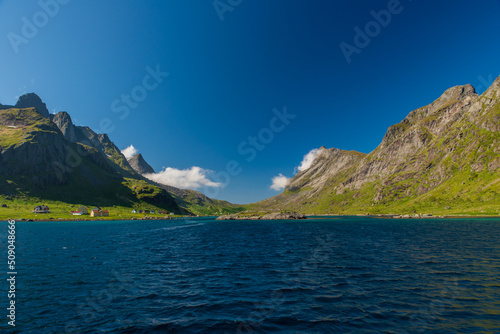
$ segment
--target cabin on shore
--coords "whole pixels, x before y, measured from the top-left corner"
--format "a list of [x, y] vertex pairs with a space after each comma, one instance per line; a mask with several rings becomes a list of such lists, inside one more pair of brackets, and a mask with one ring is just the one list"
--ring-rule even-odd
[[39, 206], [35, 206], [33, 212], [36, 213], [50, 213], [50, 209], [49, 208], [47, 205], [41, 205]]
[[100, 208], [96, 207], [90, 212], [90, 216], [93, 217], [108, 217], [109, 215], [109, 211], [107, 210], [101, 210]]
[[138, 210], [134, 209], [130, 212], [134, 214], [138, 212], [136, 211]]

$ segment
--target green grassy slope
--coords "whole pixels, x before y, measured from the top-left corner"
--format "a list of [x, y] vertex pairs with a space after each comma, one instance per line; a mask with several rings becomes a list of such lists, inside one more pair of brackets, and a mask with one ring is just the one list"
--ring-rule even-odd
[[[429, 112], [424, 107], [412, 112], [404, 121], [389, 128], [382, 144], [365, 158], [339, 174], [333, 175], [320, 187], [313, 188], [309, 187], [287, 188], [282, 194], [258, 203], [247, 205], [248, 209], [269, 211], [292, 210], [306, 213], [323, 214], [392, 214], [427, 213], [438, 215], [468, 214], [475, 215], [500, 215], [500, 104], [498, 92], [490, 89], [481, 96], [468, 99], [446, 101], [436, 100], [436, 111]], [[377, 166], [381, 170], [380, 174], [373, 175], [366, 171]]]
[[[150, 209], [180, 213], [185, 211], [180, 209], [171, 195], [163, 189], [150, 183], [132, 170], [126, 170], [116, 163], [117, 157], [110, 154], [103, 155], [94, 148], [78, 143], [69, 142], [64, 138], [55, 124], [42, 116], [34, 108], [22, 109], [11, 108], [0, 111], [0, 198], [6, 201], [13, 201], [23, 215], [29, 214], [33, 207], [44, 202], [51, 203], [66, 212], [78, 205], [127, 208]], [[115, 144], [109, 143], [111, 153], [117, 150], [112, 148]]]

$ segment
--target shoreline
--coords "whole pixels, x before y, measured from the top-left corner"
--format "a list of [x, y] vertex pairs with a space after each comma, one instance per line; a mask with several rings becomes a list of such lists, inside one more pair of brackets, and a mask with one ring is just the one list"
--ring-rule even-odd
[[95, 221], [119, 221], [123, 220], [132, 221], [155, 220], [173, 220], [187, 218], [194, 218], [192, 217], [172, 217], [174, 218], [168, 217], [169, 218], [161, 217], [130, 217], [118, 218], [114, 217], [104, 218], [100, 217], [98, 218], [77, 218], [73, 219], [69, 218], [27, 218], [16, 218], [18, 219], [10, 218], [5, 218], [4, 220], [12, 219], [18, 222], [64, 222]]
[[414, 215], [386, 214], [356, 214], [348, 215], [328, 214], [323, 215], [308, 215], [307, 217], [310, 219], [320, 219], [323, 217], [367, 217], [381, 219], [383, 218], [388, 219], [449, 219], [472, 218], [499, 218], [500, 220], [500, 215], [474, 215], [466, 214], [462, 215], [458, 214], [452, 215], [420, 215], [412, 214]]
[[[327, 214], [320, 214], [316, 215], [306, 215], [307, 220], [328, 219], [339, 219], [345, 217], [362, 217], [380, 219], [450, 219], [473, 218], [496, 218], [500, 219], [500, 215], [424, 215], [392, 215], [386, 214], [374, 215], [370, 214], [366, 215], [357, 214], [349, 215]], [[91, 218], [16, 218], [1, 218], [4, 220], [12, 219], [18, 222], [76, 222], [99, 221], [140, 221], [163, 220], [173, 220], [197, 218], [206, 218], [213, 217], [215, 221], [218, 216], [201, 216], [191, 217], [187, 216], [169, 217], [154, 217], [146, 216], [144, 217], [109, 217], [105, 218], [101, 217]], [[242, 218], [233, 220], [260, 220], [253, 217]]]

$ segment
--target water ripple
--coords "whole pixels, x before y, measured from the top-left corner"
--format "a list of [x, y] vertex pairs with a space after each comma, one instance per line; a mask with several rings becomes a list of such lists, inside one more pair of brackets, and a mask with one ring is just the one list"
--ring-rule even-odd
[[[18, 222], [19, 274], [17, 297], [19, 318], [15, 328], [25, 333], [330, 333], [500, 333], [500, 244], [500, 221], [492, 219], [399, 221], [351, 217], [338, 219], [291, 222], [269, 221], [244, 222], [238, 221], [189, 220], [125, 222], [51, 223]], [[8, 232], [2, 225], [2, 234]]]

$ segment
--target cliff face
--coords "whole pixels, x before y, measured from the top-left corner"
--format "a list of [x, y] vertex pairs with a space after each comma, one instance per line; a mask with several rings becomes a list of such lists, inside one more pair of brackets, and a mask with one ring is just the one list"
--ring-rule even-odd
[[66, 165], [67, 150], [64, 141], [55, 125], [41, 115], [33, 108], [26, 109], [5, 109], [0, 112], [1, 136], [0, 159], [0, 174], [4, 176], [21, 175], [29, 181], [38, 184], [63, 184], [67, 182], [69, 176], [66, 171], [61, 170], [59, 175], [55, 174], [54, 166], [62, 165]]
[[62, 111], [52, 117], [52, 120], [57, 126], [60, 130], [64, 136], [64, 138], [68, 140], [68, 141], [75, 142], [77, 141], [75, 127], [70, 116], [67, 112], [63, 111]]
[[121, 152], [109, 138], [107, 134], [98, 134], [88, 127], [74, 125], [69, 114], [63, 111], [51, 116], [52, 120], [57, 126], [59, 128], [65, 139], [71, 142], [94, 148], [104, 156], [124, 170], [128, 172], [133, 172], [133, 170]]
[[406, 174], [406, 178], [413, 177], [420, 177], [429, 171], [427, 167], [434, 161], [434, 168], [446, 155], [446, 149], [437, 139], [446, 137], [455, 125], [466, 115], [471, 112], [471, 105], [479, 99], [472, 86], [466, 85], [451, 88], [444, 92], [441, 97], [429, 105], [413, 111], [401, 122], [390, 127], [386, 133], [381, 143], [374, 151], [369, 154], [356, 171], [342, 187], [345, 188], [358, 189], [367, 183], [386, 178], [392, 175], [397, 175], [401, 176]]
[[446, 209], [473, 210], [473, 202], [479, 198], [488, 211], [500, 206], [498, 169], [500, 165], [500, 76], [487, 91], [479, 96], [471, 85], [452, 87], [446, 91], [433, 103], [413, 111], [401, 122], [390, 127], [379, 146], [368, 155], [348, 153], [336, 149], [324, 150], [308, 170], [296, 175], [282, 194], [256, 204], [257, 207], [272, 209], [280, 208], [324, 213], [409, 212], [427, 209], [436, 212]]

